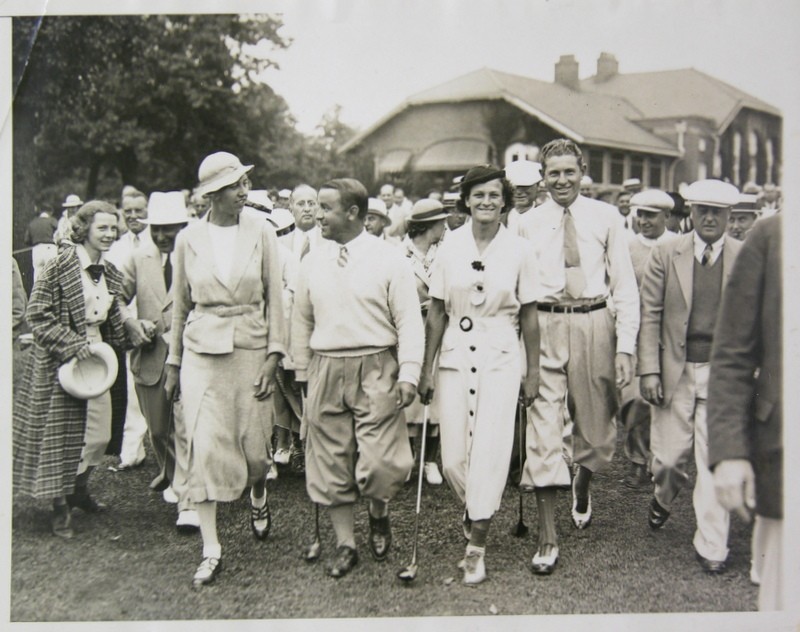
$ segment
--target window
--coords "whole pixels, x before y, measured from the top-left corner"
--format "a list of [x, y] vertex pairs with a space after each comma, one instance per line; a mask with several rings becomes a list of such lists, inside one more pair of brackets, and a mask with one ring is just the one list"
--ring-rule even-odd
[[706, 140], [703, 138], [699, 138], [698, 141], [698, 152], [702, 153], [706, 151]]
[[610, 178], [610, 182], [613, 184], [617, 184], [621, 185], [624, 179], [624, 154], [620, 152], [612, 152], [610, 156], [611, 169]]
[[657, 159], [651, 159], [649, 166], [649, 187], [659, 188], [663, 188], [662, 180], [663, 170], [661, 161]]
[[588, 158], [588, 174], [596, 184], [604, 182], [603, 171], [603, 166], [604, 152], [601, 150], [590, 150]]
[[629, 178], [637, 178], [641, 181], [644, 181], [644, 158], [641, 156], [633, 155], [630, 160], [630, 171]]

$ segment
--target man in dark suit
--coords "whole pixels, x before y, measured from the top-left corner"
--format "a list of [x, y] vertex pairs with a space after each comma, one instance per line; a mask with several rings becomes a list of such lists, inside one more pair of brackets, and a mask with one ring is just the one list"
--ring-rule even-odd
[[141, 244], [123, 264], [123, 292], [126, 303], [136, 298], [136, 317], [126, 317], [125, 326], [132, 341], [137, 346], [131, 354], [131, 369], [140, 406], [146, 421], [160, 471], [149, 487], [156, 491], [162, 491], [171, 485], [178, 498], [179, 515], [176, 525], [179, 532], [195, 532], [199, 526], [199, 520], [193, 506], [187, 497], [187, 477], [188, 453], [179, 405], [167, 398], [164, 388], [164, 369], [172, 320], [172, 253], [178, 233], [190, 220], [181, 191], [167, 193], [153, 192], [148, 203], [148, 218], [140, 221], [149, 224], [151, 240]]
[[651, 442], [651, 470], [655, 485], [649, 511], [649, 526], [654, 529], [663, 528], [675, 499], [688, 480], [688, 464], [693, 452], [698, 473], [693, 496], [697, 527], [693, 541], [698, 561], [706, 573], [723, 573], [728, 552], [729, 513], [717, 501], [708, 462], [706, 406], [710, 354], [717, 313], [723, 291], [741, 244], [725, 234], [731, 207], [739, 201], [739, 191], [732, 185], [716, 180], [701, 180], [689, 186], [684, 197], [691, 208], [694, 231], [654, 247], [646, 265], [641, 288], [641, 322], [638, 344], [638, 370], [642, 397], [652, 405]]
[[747, 237], [735, 264], [725, 295], [714, 336], [708, 397], [709, 461], [719, 502], [729, 511], [735, 511], [748, 521], [754, 510], [756, 515], [752, 547], [755, 574], [760, 581], [759, 610], [778, 610], [784, 607], [782, 580], [782, 475], [783, 453], [782, 426], [782, 339], [781, 215], [757, 221]]

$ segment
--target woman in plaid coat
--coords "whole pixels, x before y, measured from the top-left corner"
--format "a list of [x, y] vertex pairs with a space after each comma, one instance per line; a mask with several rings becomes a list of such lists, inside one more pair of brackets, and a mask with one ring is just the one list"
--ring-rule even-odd
[[[123, 349], [130, 345], [122, 323], [117, 296], [121, 295], [121, 275], [110, 262], [105, 262], [102, 255], [116, 238], [116, 215], [112, 206], [104, 202], [94, 201], [85, 204], [72, 220], [74, 246], [67, 247], [46, 265], [34, 286], [28, 307], [27, 318], [35, 339], [34, 349], [26, 366], [24, 385], [14, 402], [13, 417], [14, 488], [23, 493], [53, 501], [53, 534], [65, 538], [71, 538], [70, 509], [75, 506], [92, 514], [105, 508], [88, 494], [88, 476], [107, 450], [119, 451], [125, 403], [125, 372], [123, 367], [111, 391], [91, 400], [77, 399], [62, 390], [57, 376], [58, 368], [73, 357], [88, 358], [88, 344], [102, 339], [117, 351], [118, 359], [124, 367]], [[112, 416], [117, 422], [118, 432], [112, 433]]]

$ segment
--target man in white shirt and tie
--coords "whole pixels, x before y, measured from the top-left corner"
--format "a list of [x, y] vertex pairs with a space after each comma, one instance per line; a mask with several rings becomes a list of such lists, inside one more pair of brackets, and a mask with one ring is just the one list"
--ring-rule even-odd
[[693, 499], [697, 523], [693, 542], [698, 562], [706, 573], [717, 574], [725, 570], [728, 547], [729, 515], [716, 498], [712, 473], [709, 469], [706, 412], [710, 354], [717, 315], [727, 280], [742, 243], [725, 235], [731, 207], [739, 201], [739, 192], [733, 185], [717, 180], [701, 180], [687, 187], [684, 197], [690, 206], [694, 230], [653, 248], [647, 262], [641, 287], [641, 326], [638, 342], [638, 369], [642, 397], [651, 404], [651, 469], [655, 486], [649, 509], [648, 524], [654, 530], [662, 528], [669, 517], [673, 502], [688, 480], [688, 461], [694, 456], [697, 472]]
[[[528, 410], [527, 457], [520, 485], [536, 490], [539, 523], [539, 543], [532, 563], [534, 574], [551, 574], [559, 558], [555, 522], [556, 490], [570, 484], [569, 468], [562, 451], [565, 403], [573, 421], [572, 460], [574, 466], [572, 520], [578, 530], [588, 527], [593, 512], [589, 487], [593, 473], [608, 465], [613, 457], [616, 439], [615, 415], [618, 409], [617, 390], [630, 382], [632, 375], [632, 360], [639, 323], [639, 298], [624, 229], [614, 206], [579, 195], [581, 179], [586, 170], [582, 151], [572, 140], [558, 139], [544, 145], [540, 155], [544, 180], [550, 199], [520, 219], [520, 235], [532, 241], [537, 253], [541, 291], [538, 301], [540, 333], [540, 392]], [[613, 315], [606, 306], [611, 298], [617, 314]]]
[[391, 544], [388, 503], [402, 486], [413, 465], [403, 409], [414, 401], [424, 350], [424, 330], [413, 271], [400, 250], [364, 231], [368, 192], [358, 180], [345, 178], [328, 181], [319, 191], [319, 222], [325, 242], [302, 261], [298, 278], [291, 332], [291, 354], [295, 365], [297, 382], [308, 382], [306, 464], [306, 487], [313, 502], [327, 506], [337, 541], [337, 551], [327, 573], [336, 579], [349, 573], [358, 561], [354, 532], [354, 507], [359, 498], [369, 499], [369, 548], [377, 561], [385, 560]]
[[[147, 219], [147, 198], [144, 193], [132, 187], [126, 187], [122, 197], [122, 214], [128, 230], [109, 249], [106, 258], [116, 265], [121, 270], [129, 264], [135, 250], [143, 244], [152, 244], [148, 225], [139, 220]], [[139, 407], [138, 399], [133, 395], [135, 391], [134, 378], [130, 370], [131, 355], [129, 351], [128, 358], [127, 382], [129, 394], [125, 420], [123, 439], [118, 469], [122, 470], [140, 465], [145, 459], [144, 439], [148, 430], [146, 420]], [[135, 306], [131, 306], [131, 315], [136, 317]], [[168, 492], [168, 499], [175, 500]]]
[[294, 188], [289, 198], [289, 209], [293, 214], [295, 222], [295, 230], [291, 233], [291, 237], [287, 236], [287, 241], [291, 238], [291, 249], [299, 261], [303, 258], [318, 244], [321, 239], [319, 227], [316, 218], [318, 209], [317, 192], [314, 188], [307, 184], [300, 184]]

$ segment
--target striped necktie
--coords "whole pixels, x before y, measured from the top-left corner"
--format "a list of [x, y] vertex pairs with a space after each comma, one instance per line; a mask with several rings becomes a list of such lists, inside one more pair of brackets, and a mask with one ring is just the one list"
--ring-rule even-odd
[[706, 245], [702, 254], [701, 261], [701, 266], [706, 266], [710, 263], [712, 255], [712, 249], [711, 244], [706, 244]]
[[579, 298], [582, 294], [586, 286], [586, 280], [581, 265], [577, 241], [577, 236], [573, 218], [568, 208], [564, 212], [564, 243], [565, 277], [566, 281], [565, 286], [566, 293], [573, 298]]
[[347, 265], [349, 257], [348, 249], [344, 246], [340, 246], [337, 262], [338, 266], [343, 268]]
[[303, 242], [300, 253], [300, 258], [301, 260], [309, 253], [310, 249], [310, 240], [309, 235], [305, 232], [300, 231], [300, 236]]

